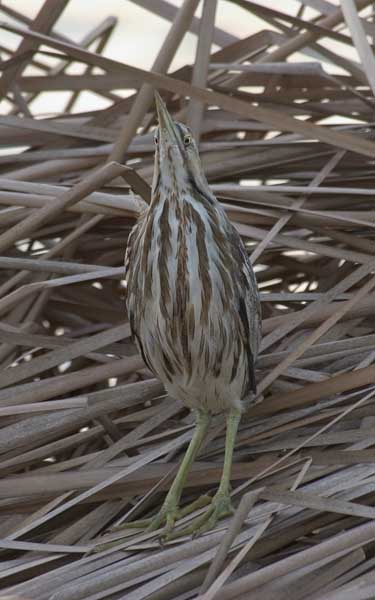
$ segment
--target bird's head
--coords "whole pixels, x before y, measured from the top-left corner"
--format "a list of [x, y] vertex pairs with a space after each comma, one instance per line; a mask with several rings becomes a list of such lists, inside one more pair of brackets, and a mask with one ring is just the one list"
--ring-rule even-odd
[[208, 188], [207, 181], [203, 172], [197, 146], [189, 128], [183, 124], [173, 120], [159, 94], [155, 91], [155, 100], [159, 125], [155, 131], [155, 164], [153, 189], [158, 186], [167, 191], [171, 190], [181, 194], [195, 184], [202, 188]]

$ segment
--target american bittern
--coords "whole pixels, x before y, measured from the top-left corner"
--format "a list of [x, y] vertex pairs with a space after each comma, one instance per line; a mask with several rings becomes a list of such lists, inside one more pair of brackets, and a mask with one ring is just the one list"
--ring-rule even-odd
[[173, 121], [160, 96], [156, 92], [156, 103], [159, 125], [155, 135], [155, 162], [151, 204], [130, 234], [126, 253], [127, 309], [132, 332], [146, 364], [162, 382], [170, 395], [181, 400], [196, 413], [196, 426], [192, 439], [172, 485], [158, 514], [151, 521], [149, 529], [157, 529], [165, 524], [165, 535], [170, 534], [180, 513], [179, 504], [186, 477], [208, 428], [211, 415], [221, 412], [227, 412], [227, 427], [224, 466], [220, 485], [205, 514], [195, 523], [198, 533], [213, 527], [218, 519], [232, 512], [229, 491], [232, 457], [236, 435], [241, 416], [242, 404], [256, 389], [254, 367], [261, 336], [260, 305], [256, 280], [243, 243], [210, 189], [202, 169], [197, 147], [188, 128], [184, 125]]

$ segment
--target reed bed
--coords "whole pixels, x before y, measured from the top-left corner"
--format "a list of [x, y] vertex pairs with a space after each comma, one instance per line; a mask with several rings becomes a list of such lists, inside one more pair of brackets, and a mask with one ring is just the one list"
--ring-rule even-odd
[[[32, 21], [5, 3], [0, 5], [1, 30], [13, 34], [1, 43], [0, 190], [0, 418], [0, 581], [3, 600], [186, 600], [190, 599], [363, 600], [375, 597], [374, 555], [375, 525], [375, 338], [374, 265], [375, 235], [374, 45], [375, 26], [371, 0], [295, 1], [293, 5], [234, 0], [251, 26], [256, 15], [257, 30], [242, 40], [215, 24], [215, 13], [225, 1], [206, 0], [195, 17], [198, 0], [185, 0], [176, 7], [165, 0], [149, 2], [133, 0], [137, 5], [171, 22], [151, 70], [141, 70], [104, 54], [118, 21], [110, 15], [77, 43], [57, 27], [62, 12], [78, 0], [46, 0]], [[258, 397], [242, 420], [235, 453], [232, 483], [235, 514], [205, 536], [176, 538], [161, 546], [157, 532], [111, 528], [157, 512], [191, 434], [192, 417], [178, 400], [169, 398], [137, 354], [125, 313], [123, 257], [129, 231], [149, 201], [153, 167], [153, 132], [156, 122], [153, 92], [157, 87], [174, 117], [189, 124], [198, 140], [207, 179], [246, 243], [262, 293], [263, 343], [257, 367]], [[224, 446], [224, 420], [218, 416], [192, 470], [182, 503], [214, 491], [220, 478]], [[171, 72], [170, 66], [187, 31], [198, 35], [195, 63]], [[51, 91], [68, 93], [64, 110], [41, 119], [32, 103]], [[80, 94], [88, 90], [105, 100], [106, 107], [85, 113], [74, 109]]]

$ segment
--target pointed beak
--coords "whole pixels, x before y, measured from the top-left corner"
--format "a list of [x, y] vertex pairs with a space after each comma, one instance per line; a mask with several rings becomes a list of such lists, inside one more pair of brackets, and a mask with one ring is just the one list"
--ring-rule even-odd
[[167, 142], [172, 145], [176, 145], [180, 148], [180, 142], [178, 132], [176, 125], [168, 111], [159, 93], [155, 90], [155, 101], [157, 112], [160, 131], [160, 144], [164, 144]]

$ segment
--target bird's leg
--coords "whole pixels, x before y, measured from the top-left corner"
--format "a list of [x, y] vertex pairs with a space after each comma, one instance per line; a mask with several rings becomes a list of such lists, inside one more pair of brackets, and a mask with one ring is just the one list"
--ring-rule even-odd
[[160, 528], [165, 522], [165, 528], [164, 535], [167, 536], [173, 529], [176, 519], [180, 516], [179, 505], [180, 500], [183, 489], [188, 473], [208, 429], [211, 417], [207, 411], [197, 410], [196, 424], [193, 436], [174, 480], [159, 512], [152, 520], [148, 528], [150, 530], [154, 530]]
[[230, 497], [230, 484], [233, 453], [237, 432], [241, 417], [241, 411], [232, 408], [227, 417], [226, 433], [225, 454], [223, 470], [219, 487], [206, 512], [191, 523], [192, 524], [181, 531], [181, 535], [187, 535], [191, 534], [198, 535], [215, 527], [218, 520], [227, 516], [233, 513], [233, 509]]
[[222, 476], [217, 494], [215, 496], [225, 497], [229, 498], [230, 483], [234, 446], [235, 445], [238, 428], [241, 418], [241, 411], [232, 408], [226, 420], [226, 433], [225, 454], [223, 470]]
[[[172, 484], [160, 510], [153, 518], [149, 518], [123, 523], [112, 528], [113, 532], [119, 531], [123, 529], [145, 529], [149, 531], [153, 531], [165, 525], [163, 535], [164, 539], [169, 537], [177, 518], [181, 518], [193, 510], [200, 508], [210, 503], [211, 499], [207, 496], [203, 496], [187, 507], [179, 510], [179, 503], [185, 482], [192, 463], [201, 445], [209, 426], [211, 418], [209, 413], [201, 410], [197, 410], [196, 417], [196, 423], [192, 438]], [[118, 542], [106, 544], [106, 549], [117, 544]]]

